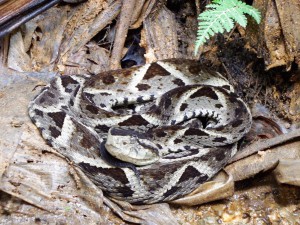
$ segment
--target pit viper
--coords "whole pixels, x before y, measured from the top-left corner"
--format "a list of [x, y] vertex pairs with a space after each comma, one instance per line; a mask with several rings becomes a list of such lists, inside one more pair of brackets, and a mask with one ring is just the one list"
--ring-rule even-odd
[[210, 179], [225, 166], [228, 160], [233, 157], [237, 150], [237, 143], [249, 130], [252, 122], [250, 110], [242, 99], [235, 94], [233, 88], [221, 74], [205, 67], [196, 61], [184, 59], [168, 59], [137, 67], [104, 72], [97, 75], [82, 75], [60, 76], [55, 77], [29, 104], [29, 115], [47, 143], [72, 161], [77, 166], [99, 187], [108, 195], [116, 199], [123, 200], [136, 204], [148, 204], [176, 199], [190, 193], [197, 187]]

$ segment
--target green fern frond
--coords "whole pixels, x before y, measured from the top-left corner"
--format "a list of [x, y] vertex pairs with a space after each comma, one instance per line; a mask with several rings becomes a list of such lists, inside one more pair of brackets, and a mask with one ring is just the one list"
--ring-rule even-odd
[[197, 37], [195, 48], [195, 54], [196, 54], [200, 46], [204, 44], [210, 37], [218, 33], [222, 33], [226, 31], [229, 32], [233, 28], [235, 23], [239, 23], [242, 27], [246, 27], [247, 23], [247, 17], [244, 15], [248, 15], [254, 18], [257, 23], [260, 23], [261, 15], [259, 11], [253, 7], [239, 0], [214, 0], [213, 3], [206, 6], [206, 11], [200, 14], [198, 18], [199, 22], [198, 26]]

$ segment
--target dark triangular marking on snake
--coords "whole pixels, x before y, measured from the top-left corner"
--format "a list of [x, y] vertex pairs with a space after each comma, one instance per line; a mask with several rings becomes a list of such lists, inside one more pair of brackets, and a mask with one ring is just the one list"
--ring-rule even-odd
[[122, 193], [123, 198], [124, 197], [131, 197], [134, 193], [128, 184], [129, 184], [129, 181], [125, 173], [122, 169], [116, 168], [105, 168], [94, 166], [84, 162], [80, 162], [79, 165], [83, 170], [88, 171], [88, 175], [93, 178], [94, 180], [96, 176], [98, 180], [99, 178], [99, 174], [101, 178], [105, 177], [109, 177], [122, 183], [123, 184], [113, 187], [113, 189], [105, 189], [104, 187], [103, 191], [109, 191], [107, 192], [113, 191], [118, 193]]
[[34, 109], [35, 114], [41, 117], [45, 116], [44, 115], [43, 111], [42, 111], [38, 109]]
[[70, 76], [63, 76], [59, 78], [61, 78], [61, 83], [64, 88], [65, 88], [70, 84], [77, 84], [79, 83]]
[[217, 95], [215, 90], [212, 89], [212, 87], [205, 87], [205, 86], [201, 88], [191, 95], [190, 98], [194, 99], [192, 98], [203, 97], [203, 96], [216, 100], [218, 100], [218, 95]]
[[200, 177], [198, 176], [202, 175], [197, 169], [192, 166], [190, 166], [186, 167], [186, 168], [182, 174], [179, 180], [179, 182], [183, 182], [188, 180], [190, 179], [194, 179], [196, 177]]
[[143, 79], [146, 79], [147, 80], [152, 78], [156, 76], [168, 76], [171, 74], [168, 71], [161, 66], [156, 63], [154, 63], [150, 65]]
[[131, 117], [126, 120], [123, 121], [119, 123], [119, 126], [132, 126], [143, 125], [145, 126], [149, 124], [150, 123], [146, 120], [140, 115], [132, 115]]
[[49, 112], [48, 115], [51, 119], [52, 117], [52, 119], [55, 123], [57, 127], [62, 128], [64, 123], [64, 120], [66, 116], [66, 113], [62, 111], [60, 112], [53, 112], [55, 113]]
[[187, 135], [203, 136], [208, 136], [210, 135], [203, 130], [198, 129], [194, 128], [189, 128], [185, 131], [184, 135], [185, 135], [189, 136]]
[[135, 165], [131, 163], [122, 161], [114, 157], [107, 151], [105, 146], [106, 140], [104, 140], [100, 145], [99, 150], [101, 157], [104, 161], [112, 166], [120, 168], [128, 168], [132, 170], [135, 174], [138, 179], [139, 184], [140, 182], [140, 175], [138, 170], [137, 170]]
[[62, 76], [61, 79], [61, 83], [67, 93], [71, 93], [73, 91], [71, 87], [68, 87], [70, 83], [72, 86], [72, 84], [75, 85], [79, 83], [70, 76]]
[[87, 110], [91, 113], [97, 115], [99, 113], [99, 109], [95, 106], [90, 104], [91, 105], [86, 105], [85, 109], [86, 107], [86, 111]]

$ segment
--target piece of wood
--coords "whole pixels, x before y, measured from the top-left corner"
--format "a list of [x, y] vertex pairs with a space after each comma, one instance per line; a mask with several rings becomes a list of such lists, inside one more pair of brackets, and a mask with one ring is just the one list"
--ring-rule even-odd
[[34, 17], [38, 15], [42, 12], [50, 8], [62, 0], [10, 0], [0, 1], [0, 38], [6, 35], [21, 25]]
[[110, 69], [118, 69], [121, 67], [120, 62], [122, 57], [122, 53], [127, 35], [130, 24], [131, 26], [131, 21], [134, 9], [136, 4], [136, 0], [124, 0], [122, 6], [121, 11], [117, 25], [116, 33], [114, 41], [114, 44], [111, 56]]
[[284, 134], [274, 137], [274, 138], [259, 140], [252, 144], [246, 147], [241, 151], [236, 154], [228, 163], [232, 163], [247, 157], [260, 151], [263, 151], [275, 146], [284, 144], [290, 141], [300, 138], [300, 129], [296, 129], [286, 134]]

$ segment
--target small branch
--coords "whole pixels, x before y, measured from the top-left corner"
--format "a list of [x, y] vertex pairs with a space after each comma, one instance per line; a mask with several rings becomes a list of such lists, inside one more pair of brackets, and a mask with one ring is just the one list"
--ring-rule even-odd
[[116, 69], [120, 68], [120, 61], [122, 57], [122, 53], [127, 35], [129, 27], [130, 26], [132, 21], [131, 21], [133, 13], [136, 3], [137, 0], [123, 0], [121, 11], [118, 22], [116, 28], [116, 36], [115, 36], [113, 49], [111, 55], [110, 69]]

